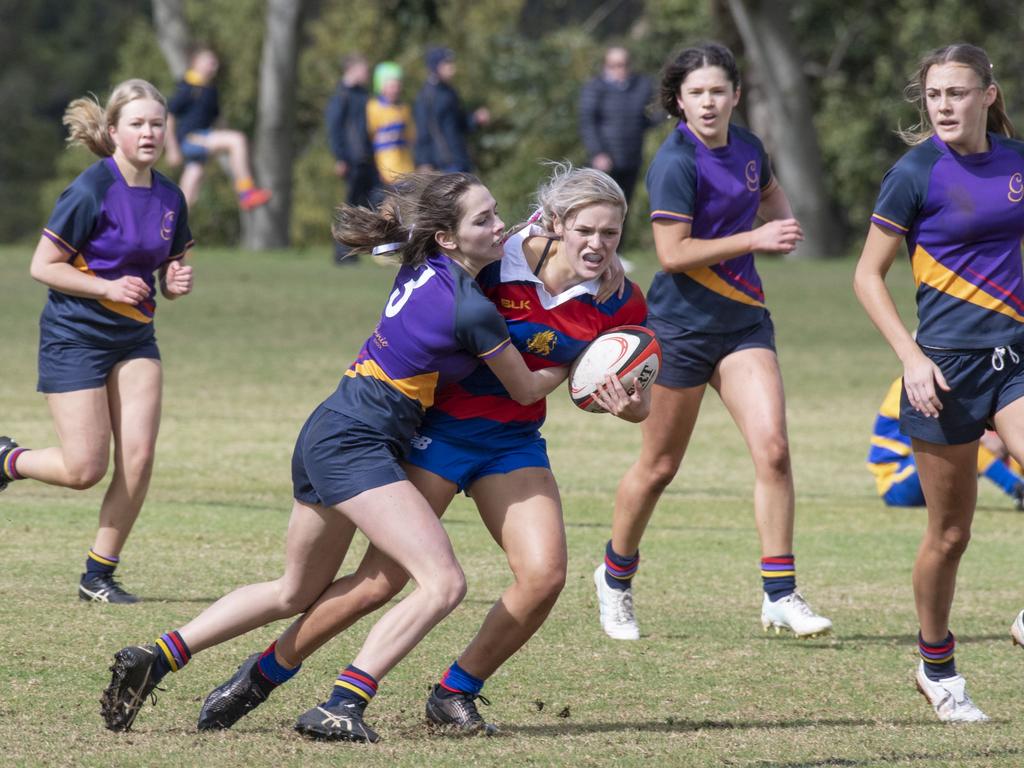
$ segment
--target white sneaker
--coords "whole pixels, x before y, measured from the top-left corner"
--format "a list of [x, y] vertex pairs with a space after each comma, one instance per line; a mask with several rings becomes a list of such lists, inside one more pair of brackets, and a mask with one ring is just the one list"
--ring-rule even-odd
[[603, 630], [609, 637], [619, 640], [638, 640], [640, 636], [639, 629], [634, 611], [632, 589], [616, 590], [608, 586], [605, 580], [605, 566], [601, 563], [594, 572], [594, 578], [600, 610], [600, 619]]
[[765, 632], [774, 627], [775, 633], [779, 634], [782, 629], [790, 630], [799, 638], [812, 637], [829, 634], [832, 629], [832, 622], [827, 618], [816, 614], [807, 603], [799, 592], [795, 592], [773, 603], [765, 592], [762, 608], [761, 621]]
[[930, 703], [941, 721], [948, 722], [984, 722], [990, 719], [972, 701], [966, 691], [966, 680], [960, 674], [935, 682], [926, 677], [923, 660], [918, 667], [916, 675], [916, 684], [919, 691]]
[[1024, 647], [1024, 610], [1022, 610], [1016, 617], [1011, 625], [1010, 630], [1011, 637], [1014, 645], [1018, 645]]

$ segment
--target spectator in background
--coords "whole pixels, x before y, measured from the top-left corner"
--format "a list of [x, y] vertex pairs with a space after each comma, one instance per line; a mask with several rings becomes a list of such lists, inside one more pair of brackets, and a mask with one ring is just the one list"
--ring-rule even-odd
[[[410, 107], [400, 101], [403, 75], [402, 67], [394, 62], [387, 61], [377, 64], [373, 75], [374, 96], [367, 103], [366, 122], [373, 149], [375, 163], [380, 183], [385, 188], [392, 186], [399, 176], [414, 171], [412, 149], [415, 133]], [[375, 202], [381, 195], [376, 189], [372, 195]]]
[[[630, 71], [630, 54], [625, 48], [616, 46], [606, 49], [601, 75], [587, 82], [581, 92], [579, 107], [580, 130], [590, 166], [609, 174], [621, 187], [626, 196], [627, 204], [631, 202], [642, 163], [643, 133], [657, 122], [648, 115], [647, 108], [653, 99], [652, 81], [647, 77]], [[625, 229], [620, 241], [625, 242]]]
[[465, 113], [459, 95], [451, 84], [456, 73], [455, 54], [450, 48], [436, 47], [428, 50], [425, 60], [429, 76], [416, 98], [414, 105], [414, 114], [417, 130], [417, 138], [415, 148], [415, 164], [422, 169], [432, 169], [444, 172], [468, 172], [472, 170], [465, 137], [478, 127], [490, 123], [490, 114], [486, 107], [478, 108], [469, 115]]
[[174, 167], [185, 163], [179, 183], [190, 209], [197, 198], [204, 175], [206, 161], [211, 154], [227, 153], [240, 209], [250, 210], [267, 203], [271, 197], [270, 190], [255, 186], [249, 160], [248, 142], [244, 133], [234, 130], [213, 128], [219, 114], [219, 96], [216, 88], [212, 83], [219, 69], [219, 60], [215, 52], [206, 46], [194, 49], [190, 57], [189, 67], [168, 104], [168, 127], [166, 145], [167, 161]]
[[[366, 57], [361, 54], [349, 54], [342, 59], [343, 76], [327, 104], [325, 116], [328, 142], [335, 161], [334, 171], [337, 176], [347, 182], [345, 202], [351, 206], [371, 206], [371, 192], [380, 185], [367, 123], [367, 107], [371, 97], [368, 91], [370, 68]], [[335, 261], [339, 264], [353, 264], [358, 262], [358, 256], [349, 256], [349, 248], [335, 240]]]

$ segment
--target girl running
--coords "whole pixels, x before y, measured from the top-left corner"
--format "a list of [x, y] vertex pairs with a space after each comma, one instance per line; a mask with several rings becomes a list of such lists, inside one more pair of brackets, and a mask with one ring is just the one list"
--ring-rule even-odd
[[[460, 490], [469, 492], [490, 534], [506, 554], [514, 580], [497, 601], [474, 638], [433, 687], [426, 704], [427, 722], [459, 732], [495, 732], [481, 717], [475, 703], [484, 684], [542, 626], [566, 581], [566, 540], [559, 495], [539, 429], [545, 417], [545, 403], [519, 404], [489, 369], [479, 366], [473, 374], [441, 391], [413, 440], [405, 470], [440, 517]], [[539, 190], [540, 216], [536, 224], [523, 226], [505, 242], [503, 261], [487, 266], [477, 278], [487, 296], [502, 311], [514, 344], [534, 371], [570, 363], [599, 333], [618, 325], [644, 323], [647, 309], [639, 287], [627, 281], [621, 294], [600, 302], [602, 279], [610, 272], [609, 286], [617, 286], [621, 275], [615, 255], [627, 207], [620, 187], [604, 172], [560, 166]], [[275, 644], [276, 663], [292, 669], [341, 630], [388, 601], [402, 589], [408, 577], [398, 564], [371, 546], [356, 573], [336, 581]], [[227, 728], [263, 701], [268, 688], [249, 659], [232, 679], [209, 694], [200, 716], [200, 728]], [[317, 738], [350, 739], [349, 733], [332, 718], [338, 707], [369, 701], [377, 688], [356, 663], [341, 670], [328, 701], [300, 716], [296, 729]], [[608, 377], [597, 398], [605, 410], [631, 422], [645, 419], [650, 404], [647, 391], [627, 394], [616, 377]]]
[[[602, 565], [594, 573], [603, 630], [613, 639], [639, 639], [631, 583], [639, 566], [641, 538], [660, 495], [676, 474], [683, 457], [708, 383], [717, 391], [747, 443], [755, 468], [754, 514], [761, 545], [761, 572], [764, 590], [761, 619], [764, 628], [789, 629], [800, 637], [828, 633], [832, 622], [814, 613], [797, 590], [793, 548], [794, 492], [786, 426], [783, 387], [776, 354], [773, 329], [752, 252], [791, 253], [803, 236], [785, 195], [775, 179], [760, 140], [751, 133], [729, 122], [740, 97], [740, 77], [732, 52], [714, 42], [683, 50], [664, 70], [660, 91], [662, 107], [680, 121], [654, 158], [647, 174], [655, 247], [662, 270], [655, 276], [649, 292], [650, 323], [663, 349], [663, 364], [652, 393], [651, 417], [643, 423], [641, 455], [621, 481], [616, 498], [611, 535]], [[756, 217], [768, 222], [755, 227]]]
[[114, 473], [100, 508], [99, 527], [77, 590], [81, 600], [123, 604], [138, 602], [114, 577], [122, 550], [144, 502], [152, 470], [161, 409], [162, 371], [154, 330], [157, 276], [163, 297], [171, 301], [192, 291], [192, 269], [183, 262], [192, 245], [183, 195], [173, 183], [153, 169], [164, 148], [167, 108], [163, 95], [147, 81], [133, 79], [115, 86], [105, 108], [89, 98], [72, 100], [64, 114], [70, 144], [82, 144], [101, 159], [78, 176], [60, 196], [32, 257], [31, 275], [51, 289], [40, 319], [38, 391], [45, 393], [61, 446], [28, 451], [9, 437], [0, 437], [0, 491], [13, 481], [29, 478], [78, 490], [90, 488], [102, 480], [109, 465], [111, 435], [114, 443]]
[[[919, 624], [917, 686], [941, 720], [975, 722], [989, 719], [972, 701], [955, 663], [955, 638], [948, 626], [958, 567], [968, 542], [976, 503], [978, 442], [989, 423], [1003, 436], [1011, 454], [1019, 456], [1024, 448], [1024, 284], [1021, 261], [1021, 239], [1024, 234], [1024, 143], [1009, 138], [1014, 134], [986, 52], [974, 45], [954, 44], [926, 54], [905, 93], [920, 109], [921, 123], [902, 137], [913, 147], [885, 174], [855, 277], [854, 290], [867, 313], [904, 365], [899, 427], [911, 440], [929, 519], [914, 565], [913, 582]], [[918, 328], [916, 342], [902, 323], [884, 280], [905, 239], [917, 287]]]
[[[490, 192], [471, 174], [410, 175], [378, 210], [342, 206], [334, 236], [355, 249], [394, 252], [403, 262], [379, 323], [331, 396], [316, 408], [299, 434], [292, 462], [294, 500], [287, 538], [287, 565], [278, 580], [242, 587], [227, 595], [182, 628], [162, 634], [152, 645], [126, 647], [115, 655], [111, 682], [102, 697], [102, 713], [108, 729], [128, 730], [146, 697], [168, 671], [178, 671], [195, 653], [273, 621], [304, 612], [333, 580], [357, 528], [416, 582], [416, 588], [376, 622], [354, 662], [355, 680], [372, 687], [462, 600], [466, 584], [447, 537], [428, 503], [409, 481], [399, 463], [414, 432], [439, 389], [468, 375], [482, 359], [517, 401], [527, 404], [542, 398], [566, 377], [565, 367], [531, 371], [510, 342], [505, 322], [472, 279], [481, 268], [500, 257], [503, 225]], [[354, 740], [377, 741], [377, 734], [362, 721], [364, 703], [346, 702], [330, 711], [332, 722]], [[282, 682], [296, 672], [277, 663], [272, 646], [262, 658], [250, 660], [270, 686]]]

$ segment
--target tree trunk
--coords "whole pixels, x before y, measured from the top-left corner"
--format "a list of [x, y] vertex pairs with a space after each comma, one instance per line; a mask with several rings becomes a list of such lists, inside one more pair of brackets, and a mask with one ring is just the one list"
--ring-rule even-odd
[[804, 231], [805, 240], [792, 255], [797, 258], [825, 258], [841, 256], [841, 227], [826, 189], [820, 145], [813, 122], [813, 113], [803, 72], [802, 62], [790, 25], [788, 0], [726, 0], [749, 59], [748, 113], [753, 130], [764, 140], [772, 155], [773, 165]]
[[292, 190], [294, 114], [299, 36], [304, 0], [267, 0], [265, 29], [259, 76], [257, 115], [252, 160], [257, 183], [273, 191], [272, 201], [243, 217], [242, 243], [252, 250], [264, 250], [288, 246]]
[[155, 33], [160, 48], [175, 79], [180, 80], [186, 71], [188, 60], [188, 49], [190, 37], [184, 10], [184, 0], [152, 0]]

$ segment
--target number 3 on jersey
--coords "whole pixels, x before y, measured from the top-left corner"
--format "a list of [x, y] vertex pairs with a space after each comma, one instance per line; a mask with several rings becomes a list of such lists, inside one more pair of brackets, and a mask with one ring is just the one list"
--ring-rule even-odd
[[414, 290], [426, 284], [436, 273], [431, 267], [427, 266], [422, 274], [413, 280], [409, 280], [405, 282], [401, 289], [396, 288], [392, 293], [385, 309], [385, 316], [391, 318], [397, 315], [409, 300], [413, 291]]

